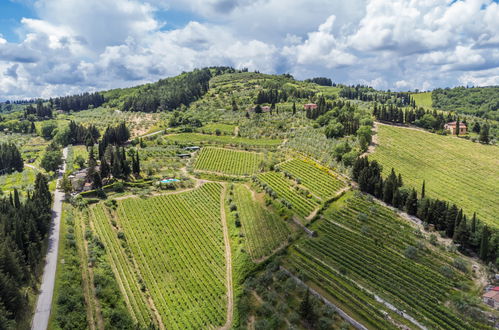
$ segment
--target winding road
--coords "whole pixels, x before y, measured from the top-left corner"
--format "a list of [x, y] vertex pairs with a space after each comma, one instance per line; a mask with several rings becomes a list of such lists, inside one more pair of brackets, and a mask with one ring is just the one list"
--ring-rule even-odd
[[[32, 322], [31, 329], [36, 330], [47, 330], [51, 309], [54, 287], [58, 256], [59, 236], [62, 208], [62, 204], [64, 197], [64, 193], [57, 188], [56, 189], [54, 195], [54, 202], [52, 208], [52, 225], [48, 241], [48, 247], [42, 281], [39, 289], [40, 293], [38, 297], [36, 308]], [[58, 187], [61, 180], [66, 169], [66, 159], [68, 148], [63, 148], [63, 169], [58, 172], [58, 176], [56, 182], [56, 186]]]

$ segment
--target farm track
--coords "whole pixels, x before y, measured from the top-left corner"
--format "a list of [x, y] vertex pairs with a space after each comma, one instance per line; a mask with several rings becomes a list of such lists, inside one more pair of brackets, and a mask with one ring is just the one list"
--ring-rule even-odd
[[223, 232], [225, 248], [226, 267], [227, 287], [227, 319], [226, 324], [221, 329], [230, 329], [232, 324], [233, 318], [233, 295], [232, 272], [232, 262], [230, 240], [229, 233], [226, 216], [225, 207], [225, 197], [227, 189], [226, 184], [223, 184], [223, 187], [220, 199], [220, 204], [221, 220], [223, 228]]

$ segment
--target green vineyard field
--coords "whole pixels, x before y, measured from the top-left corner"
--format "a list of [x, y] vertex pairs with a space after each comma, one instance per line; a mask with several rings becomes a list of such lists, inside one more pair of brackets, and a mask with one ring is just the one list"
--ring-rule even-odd
[[293, 159], [278, 166], [283, 171], [289, 173], [293, 179], [298, 180], [300, 183], [314, 194], [323, 200], [333, 197], [339, 190], [345, 186], [343, 182], [329, 173], [328, 172], [309, 162], [297, 159]]
[[[357, 310], [355, 299], [347, 298], [352, 295], [363, 301], [362, 290], [347, 281], [350, 280], [365, 289], [375, 292], [400, 310], [404, 310], [421, 323], [431, 328], [446, 329], [472, 329], [473, 325], [465, 320], [444, 303], [450, 299], [454, 283], [462, 283], [472, 280], [452, 265], [451, 256], [437, 250], [430, 250], [414, 233], [414, 228], [391, 211], [362, 197], [356, 197], [350, 192], [324, 212], [324, 219], [313, 226], [319, 237], [306, 239], [293, 247], [289, 263], [323, 289], [356, 313], [367, 322], [378, 321], [379, 325], [371, 324], [375, 327], [381, 326], [382, 322], [375, 311], [367, 308], [372, 302], [368, 299], [360, 305], [367, 307]], [[417, 249], [417, 254], [412, 260], [404, 255], [409, 245]]]
[[166, 135], [165, 138], [168, 141], [179, 144], [183, 144], [188, 145], [204, 143], [206, 144], [210, 144], [229, 145], [245, 147], [275, 147], [279, 146], [282, 142], [282, 140], [276, 139], [252, 139], [240, 137], [235, 137], [227, 135], [221, 135], [221, 136], [205, 134], [193, 133], [182, 133], [178, 134], [174, 134]]
[[250, 152], [219, 148], [205, 147], [200, 152], [196, 159], [194, 166], [195, 170], [201, 170], [233, 175], [251, 175], [257, 171], [260, 163], [263, 159], [263, 155], [259, 153]]
[[198, 189], [184, 193], [159, 196], [145, 200], [130, 198], [118, 202], [117, 211], [112, 211], [101, 204], [92, 207], [93, 221], [99, 235], [110, 252], [115, 274], [123, 291], [130, 309], [141, 324], [148, 324], [150, 309], [145, 301], [145, 296], [150, 296], [166, 328], [190, 328], [194, 329], [220, 327], [226, 322], [227, 299], [225, 247], [223, 239], [220, 206], [222, 186], [215, 183], [206, 183]]
[[430, 197], [439, 198], [454, 203], [460, 207], [469, 215], [476, 211], [480, 219], [494, 226], [499, 227], [499, 222], [497, 216], [499, 212], [499, 179], [497, 172], [499, 165], [499, 150], [497, 146], [484, 145], [449, 136], [442, 136], [416, 130], [384, 125], [378, 125], [378, 145], [374, 154], [368, 157], [378, 161], [383, 165], [383, 173], [388, 176], [392, 167], [403, 176], [404, 182], [420, 191], [423, 180], [425, 180], [426, 194]]
[[252, 197], [251, 191], [245, 185], [235, 185], [233, 192], [233, 199], [238, 212], [248, 251], [253, 260], [268, 256], [286, 240], [290, 233], [285, 222], [280, 219], [273, 213], [266, 209]]

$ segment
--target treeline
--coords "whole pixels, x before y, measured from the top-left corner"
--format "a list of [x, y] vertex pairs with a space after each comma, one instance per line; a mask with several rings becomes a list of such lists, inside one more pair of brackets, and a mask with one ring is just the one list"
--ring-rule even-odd
[[98, 129], [94, 125], [90, 125], [86, 127], [81, 124], [77, 124], [73, 121], [71, 121], [68, 127], [68, 144], [72, 144], [75, 145], [80, 144], [84, 144], [87, 146], [92, 146], [97, 143], [100, 136]]
[[390, 103], [399, 106], [407, 106], [411, 104], [411, 98], [409, 93], [405, 92], [389, 92], [391, 91], [384, 92], [378, 91], [370, 87], [361, 85], [354, 86], [344, 86], [340, 91], [339, 95], [344, 98], [354, 100], [358, 100], [370, 102], [378, 102], [382, 104], [386, 104]]
[[43, 259], [43, 244], [49, 231], [50, 226], [52, 197], [48, 187], [47, 177], [39, 173], [36, 178], [34, 191], [28, 194], [25, 201], [21, 202], [18, 191], [14, 190], [13, 194], [0, 200], [0, 329], [12, 329], [17, 328], [15, 320], [28, 309], [28, 299], [25, 289], [28, 285], [34, 287], [39, 274], [37, 272], [40, 263]]
[[322, 77], [314, 77], [316, 78], [306, 79], [305, 82], [309, 82], [317, 84], [323, 86], [333, 86], [332, 80], [330, 78]]
[[62, 110], [66, 112], [73, 111], [78, 111], [85, 110], [98, 107], [102, 105], [105, 101], [104, 96], [98, 92], [92, 93], [86, 93], [68, 96], [54, 98], [49, 100], [50, 104], [53, 104], [56, 109]]
[[22, 172], [24, 165], [22, 157], [16, 145], [11, 143], [0, 143], [0, 175], [7, 174], [11, 173], [15, 171]]
[[39, 99], [36, 103], [36, 107], [31, 104], [29, 104], [24, 110], [24, 116], [23, 114], [24, 119], [32, 121], [35, 120], [43, 120], [52, 119], [53, 117], [52, 108], [51, 104], [47, 105], [43, 105], [45, 104], [40, 100]]
[[489, 87], [472, 87], [474, 88], [461, 87], [441, 89], [435, 89], [432, 93], [432, 102], [434, 108], [461, 113], [469, 114], [488, 119], [499, 120], [499, 86], [493, 86]]
[[382, 166], [376, 161], [369, 161], [367, 157], [360, 157], [354, 163], [352, 172], [354, 180], [358, 182], [360, 190], [370, 194], [384, 201], [384, 202], [419, 218], [427, 225], [432, 225], [437, 230], [443, 233], [457, 244], [461, 252], [478, 254], [479, 258], [486, 262], [496, 262], [497, 257], [499, 257], [498, 250], [499, 237], [498, 233], [479, 221], [475, 212], [470, 220], [457, 205], [451, 205], [447, 202], [437, 199], [432, 199], [425, 196], [425, 181], [422, 185], [420, 196], [416, 190], [403, 187], [403, 180], [401, 175], [396, 175], [394, 168], [386, 179], [382, 179]]
[[198, 69], [193, 71], [176, 77], [164, 79], [152, 84], [146, 85], [140, 88], [137, 94], [127, 97], [124, 102], [122, 110], [127, 111], [156, 112], [156, 111], [173, 110], [183, 105], [187, 106], [192, 102], [203, 96], [209, 90], [209, 81], [213, 75], [208, 67], [204, 69]]

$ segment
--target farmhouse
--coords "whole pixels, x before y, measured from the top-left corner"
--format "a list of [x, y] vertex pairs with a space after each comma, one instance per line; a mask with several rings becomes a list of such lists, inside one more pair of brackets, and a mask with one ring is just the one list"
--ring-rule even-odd
[[[457, 125], [455, 120], [454, 122], [450, 122], [445, 124], [444, 127], [444, 129], [449, 131], [452, 135], [456, 134], [456, 127]], [[461, 122], [460, 121], [459, 128], [459, 134], [466, 134], [467, 130], [467, 125]]]
[[493, 287], [492, 289], [488, 291], [482, 296], [483, 302], [492, 307], [495, 309], [499, 309], [499, 287]]
[[307, 104], [304, 104], [304, 110], [308, 110], [317, 109], [318, 105], [317, 107], [317, 104], [311, 103]]

